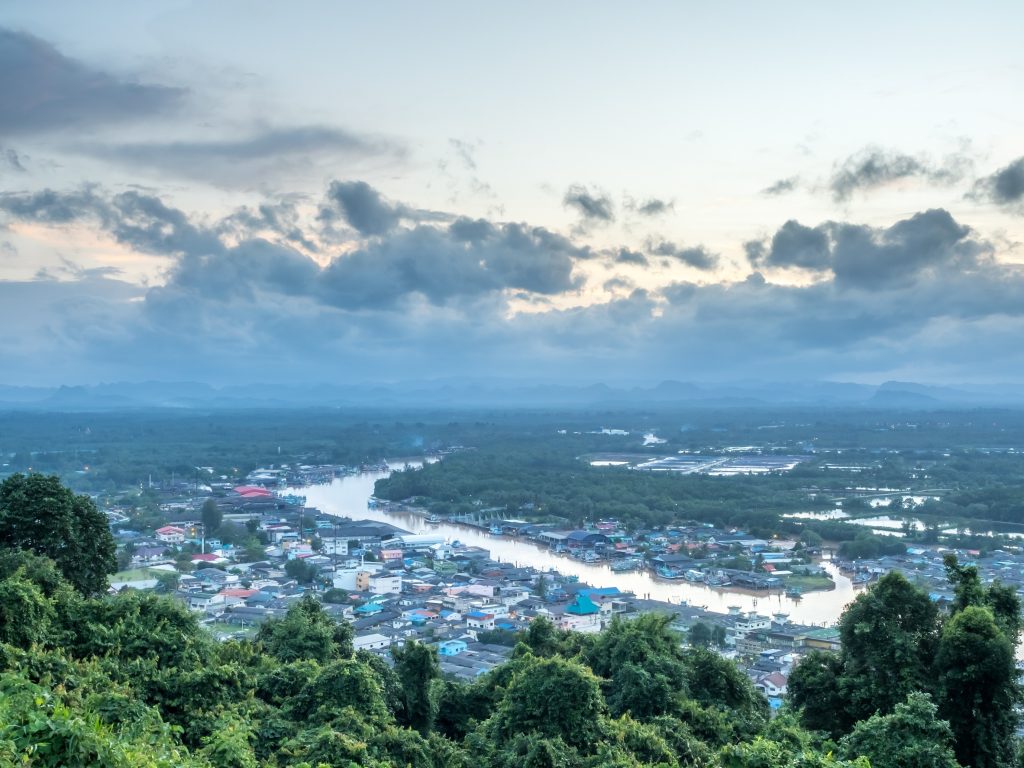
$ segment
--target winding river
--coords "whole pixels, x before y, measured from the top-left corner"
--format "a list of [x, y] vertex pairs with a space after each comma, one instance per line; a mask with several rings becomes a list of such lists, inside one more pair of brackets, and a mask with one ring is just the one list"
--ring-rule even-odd
[[[406, 512], [389, 512], [367, 506], [376, 480], [386, 476], [386, 472], [367, 472], [335, 479], [329, 484], [305, 486], [288, 490], [306, 496], [308, 505], [317, 508], [326, 514], [387, 522], [415, 533], [437, 533], [451, 540], [488, 549], [494, 559], [540, 570], [553, 569], [596, 587], [617, 587], [639, 597], [678, 604], [682, 603], [720, 613], [727, 613], [731, 606], [746, 611], [755, 610], [762, 614], [787, 613], [792, 621], [805, 624], [828, 625], [836, 622], [843, 608], [857, 594], [850, 580], [829, 563], [824, 564], [837, 585], [832, 591], [808, 592], [798, 601], [779, 594], [756, 594], [724, 588], [713, 588], [691, 582], [662, 580], [646, 572], [616, 573], [605, 563], [587, 564], [555, 553], [528, 540], [492, 535], [481, 529], [455, 524], [428, 525], [421, 516]], [[392, 469], [401, 468], [405, 464], [393, 464]]]

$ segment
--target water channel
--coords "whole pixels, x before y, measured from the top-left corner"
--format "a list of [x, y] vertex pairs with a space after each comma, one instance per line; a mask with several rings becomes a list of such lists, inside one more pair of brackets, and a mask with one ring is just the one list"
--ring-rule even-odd
[[[487, 549], [495, 560], [542, 570], [553, 569], [596, 587], [614, 587], [634, 593], [638, 597], [678, 604], [682, 603], [720, 613], [727, 613], [730, 607], [737, 607], [744, 611], [754, 610], [767, 615], [779, 612], [787, 613], [792, 621], [805, 624], [830, 625], [837, 621], [844, 606], [858, 594], [850, 580], [829, 563], [823, 563], [837, 585], [834, 590], [810, 592], [797, 601], [781, 594], [755, 593], [706, 586], [680, 580], [662, 580], [646, 572], [616, 573], [606, 564], [588, 564], [555, 553], [529, 540], [493, 535], [475, 527], [446, 523], [429, 526], [421, 515], [405, 512], [389, 512], [367, 506], [376, 480], [388, 475], [384, 472], [368, 472], [334, 479], [331, 483], [288, 489], [306, 497], [308, 506], [315, 507], [326, 514], [387, 522], [415, 533], [436, 533], [454, 541]], [[401, 468], [405, 464], [393, 464], [392, 469]]]

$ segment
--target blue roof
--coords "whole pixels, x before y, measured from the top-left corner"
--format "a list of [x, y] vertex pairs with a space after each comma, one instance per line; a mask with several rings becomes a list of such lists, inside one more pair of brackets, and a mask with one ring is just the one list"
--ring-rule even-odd
[[576, 541], [582, 541], [592, 537], [608, 538], [604, 534], [594, 531], [586, 531], [579, 530], [570, 532], [567, 536], [568, 539]]
[[474, 611], [464, 615], [468, 618], [475, 618], [473, 619], [485, 618], [492, 615], [488, 614], [478, 611]]

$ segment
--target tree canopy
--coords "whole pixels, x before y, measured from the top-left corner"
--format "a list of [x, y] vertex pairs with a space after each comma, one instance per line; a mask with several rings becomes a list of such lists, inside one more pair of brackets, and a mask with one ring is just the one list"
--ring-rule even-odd
[[116, 547], [105, 517], [88, 496], [76, 495], [62, 485], [56, 476], [13, 474], [0, 483], [0, 547], [26, 550], [51, 558], [68, 581], [83, 594], [90, 595], [105, 591], [108, 585], [107, 576], [116, 571]]

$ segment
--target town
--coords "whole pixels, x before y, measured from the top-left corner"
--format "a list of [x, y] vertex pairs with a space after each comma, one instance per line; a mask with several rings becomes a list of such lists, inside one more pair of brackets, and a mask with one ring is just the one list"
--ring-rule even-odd
[[[562, 629], [583, 633], [599, 633], [617, 617], [627, 619], [650, 613], [664, 614], [688, 644], [706, 646], [737, 662], [774, 707], [782, 705], [790, 671], [809, 651], [840, 651], [839, 631], [831, 623], [800, 624], [785, 609], [757, 610], [757, 595], [782, 595], [797, 601], [812, 591], [834, 589], [833, 572], [857, 589], [867, 586], [884, 573], [897, 570], [926, 589], [940, 606], [952, 599], [942, 560], [950, 552], [982, 569], [984, 576], [1024, 590], [1024, 555], [1020, 551], [909, 547], [903, 554], [846, 560], [818, 538], [764, 540], [736, 529], [723, 530], [706, 523], [630, 530], [612, 520], [600, 521], [588, 529], [562, 530], [553, 525], [498, 518], [487, 510], [455, 520], [442, 520], [414, 503], [368, 498], [366, 508], [385, 515], [415, 515], [425, 523], [418, 534], [387, 522], [325, 514], [293, 489], [389, 468], [382, 465], [271, 466], [250, 472], [245, 483], [179, 481], [148, 490], [158, 501], [162, 523], [147, 531], [132, 528], [127, 509], [106, 510], [119, 545], [121, 570], [111, 578], [111, 592], [134, 588], [171, 594], [200, 616], [202, 624], [220, 640], [252, 637], [262, 622], [282, 616], [304, 596], [313, 595], [330, 615], [353, 625], [355, 647], [390, 659], [390, 650], [414, 639], [436, 647], [443, 673], [468, 681], [509, 660], [518, 635], [540, 616]], [[466, 544], [447, 534], [454, 525], [468, 533], [476, 528], [496, 543], [511, 538], [574, 562], [607, 564], [612, 583], [616, 575], [644, 570], [659, 582], [703, 585], [753, 597], [753, 610], [733, 605], [723, 614], [680, 599], [656, 599], [605, 583], [591, 584], [557, 569], [501, 561], [485, 546]]]

